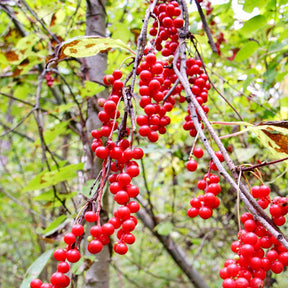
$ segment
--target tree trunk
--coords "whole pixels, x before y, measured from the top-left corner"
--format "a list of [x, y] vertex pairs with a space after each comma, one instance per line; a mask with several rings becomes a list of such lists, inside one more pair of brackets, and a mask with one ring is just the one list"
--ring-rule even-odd
[[[109, 247], [107, 244], [100, 253], [95, 256], [96, 257], [95, 261], [85, 273], [84, 288], [109, 288], [109, 274], [110, 254]], [[106, 29], [106, 13], [105, 11], [106, 1], [102, 0], [87, 0], [86, 23], [86, 35], [95, 35], [105, 37]], [[104, 74], [107, 67], [107, 53], [100, 53], [95, 56], [90, 57], [83, 60], [84, 62], [83, 68], [86, 76], [86, 80], [98, 82], [102, 83]], [[102, 125], [98, 118], [98, 113], [97, 98], [93, 96], [88, 102], [88, 115], [86, 125], [87, 131], [89, 134], [91, 130], [99, 128]], [[86, 157], [90, 160], [89, 167], [85, 167], [91, 171], [90, 178], [95, 179], [101, 168], [101, 163], [97, 161], [93, 163], [94, 154], [91, 154], [91, 157]], [[103, 210], [108, 211], [108, 200], [103, 201], [104, 205]], [[107, 98], [107, 91], [103, 91], [98, 97], [103, 97]], [[87, 241], [85, 244], [86, 249], [85, 254], [87, 255], [91, 255], [87, 250]], [[91, 153], [91, 148], [86, 146], [88, 156], [90, 152]], [[108, 215], [105, 212], [100, 215]], [[103, 222], [108, 220], [102, 218]]]

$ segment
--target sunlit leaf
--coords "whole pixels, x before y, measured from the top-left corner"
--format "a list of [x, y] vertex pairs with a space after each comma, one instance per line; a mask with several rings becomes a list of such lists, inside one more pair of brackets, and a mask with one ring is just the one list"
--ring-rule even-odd
[[27, 186], [23, 189], [23, 192], [25, 192], [33, 190], [38, 190], [49, 187], [50, 186], [55, 185], [58, 183], [75, 177], [78, 170], [82, 170], [84, 165], [83, 163], [79, 163], [77, 164], [73, 164], [63, 167], [58, 170], [50, 171], [45, 171], [39, 174], [33, 179], [29, 182]]
[[249, 58], [254, 52], [256, 52], [259, 47], [259, 45], [254, 41], [250, 41], [244, 45], [237, 54], [236, 53], [235, 60], [236, 62], [240, 62], [245, 60]]
[[244, 34], [248, 34], [258, 29], [263, 27], [267, 22], [267, 20], [265, 16], [261, 15], [257, 15], [247, 21], [241, 29], [240, 31]]
[[270, 0], [245, 0], [243, 7], [243, 10], [249, 13], [251, 13], [254, 9], [255, 7], [259, 7], [264, 8], [268, 2]]

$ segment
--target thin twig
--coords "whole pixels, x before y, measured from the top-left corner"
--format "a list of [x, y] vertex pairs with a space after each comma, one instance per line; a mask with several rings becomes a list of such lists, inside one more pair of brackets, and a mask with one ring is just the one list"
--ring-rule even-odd
[[224, 101], [229, 105], [239, 118], [242, 122], [243, 120], [243, 119], [236, 109], [228, 100], [217, 88], [212, 81], [207, 72], [206, 67], [199, 51], [196, 44], [194, 42], [192, 38], [192, 42], [195, 49], [197, 53], [197, 54], [201, 61], [203, 65], [204, 70], [206, 74], [208, 77], [209, 82], [213, 88]]
[[204, 14], [201, 6], [198, 2], [197, 0], [194, 1], [197, 7], [198, 11], [199, 14], [203, 25], [204, 30], [208, 38], [208, 42], [211, 48], [214, 53], [218, 53], [217, 49], [214, 42], [210, 29], [206, 20], [206, 18]]
[[32, 114], [35, 109], [34, 107], [33, 109], [29, 111], [29, 112], [25, 117], [21, 119], [19, 123], [14, 127], [0, 135], [0, 137], [6, 136], [8, 134], [12, 132], [18, 128], [19, 127], [20, 127], [23, 122]]
[[288, 160], [288, 157], [286, 157], [284, 158], [268, 162], [265, 161], [259, 164], [254, 165], [247, 167], [239, 166], [236, 168], [238, 172], [239, 171], [249, 171], [262, 167], [271, 165], [279, 163], [283, 161], [284, 161]]

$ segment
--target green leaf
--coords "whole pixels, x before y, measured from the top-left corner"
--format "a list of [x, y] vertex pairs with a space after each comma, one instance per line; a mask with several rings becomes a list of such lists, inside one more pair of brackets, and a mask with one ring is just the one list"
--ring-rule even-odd
[[21, 284], [20, 288], [30, 288], [30, 283], [31, 281], [39, 276], [43, 269], [46, 265], [48, 261], [51, 257], [53, 253], [54, 249], [50, 249], [44, 253], [34, 261], [28, 269], [26, 273], [25, 277]]
[[[45, 131], [44, 134], [44, 138], [46, 145], [50, 144], [56, 137], [66, 132], [67, 129], [66, 128], [70, 121], [71, 120], [69, 120], [58, 123], [51, 128]], [[41, 145], [40, 138], [39, 138], [34, 142], [35, 146], [39, 146]]]
[[265, 16], [261, 15], [257, 15], [247, 21], [244, 25], [239, 31], [240, 32], [244, 34], [248, 34], [260, 28], [264, 28], [263, 27], [267, 22], [267, 20]]
[[105, 87], [94, 82], [90, 81], [84, 81], [84, 85], [86, 86], [80, 89], [80, 93], [81, 97], [89, 97], [94, 96], [94, 95], [99, 93], [104, 90], [105, 90]]
[[59, 169], [60, 170], [47, 171], [47, 170], [42, 172], [29, 182], [27, 186], [23, 189], [23, 192], [25, 192], [33, 190], [38, 190], [49, 187], [50, 186], [55, 185], [60, 182], [65, 181], [76, 176], [76, 172], [83, 169], [84, 164], [83, 163], [80, 163], [76, 164], [72, 164]]
[[251, 13], [254, 9], [254, 8], [258, 7], [262, 9], [263, 8], [266, 6], [269, 0], [245, 0], [243, 7], [243, 10], [249, 13]]
[[53, 221], [42, 233], [44, 234], [44, 237], [52, 234], [56, 231], [62, 226], [63, 226], [65, 219], [66, 221], [67, 216], [66, 215], [62, 215], [60, 216]]
[[239, 51], [236, 56], [235, 59], [236, 62], [241, 62], [247, 59], [255, 52], [256, 52], [259, 47], [259, 45], [254, 41], [250, 41], [244, 45]]
[[160, 223], [154, 228], [157, 232], [158, 234], [163, 235], [167, 235], [171, 232], [173, 228], [173, 224], [170, 222], [162, 222]]

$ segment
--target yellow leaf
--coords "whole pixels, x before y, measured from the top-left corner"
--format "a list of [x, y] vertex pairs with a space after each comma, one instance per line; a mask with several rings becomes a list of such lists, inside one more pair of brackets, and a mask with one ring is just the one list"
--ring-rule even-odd
[[106, 52], [113, 48], [121, 48], [127, 50], [131, 53], [135, 55], [135, 52], [128, 47], [125, 43], [118, 39], [113, 39], [108, 37], [90, 36], [81, 36], [79, 37], [73, 38], [61, 43], [56, 47], [53, 55], [48, 56], [48, 64], [53, 61], [59, 62], [58, 61], [67, 57], [72, 57], [79, 58], [93, 56], [101, 52]]

